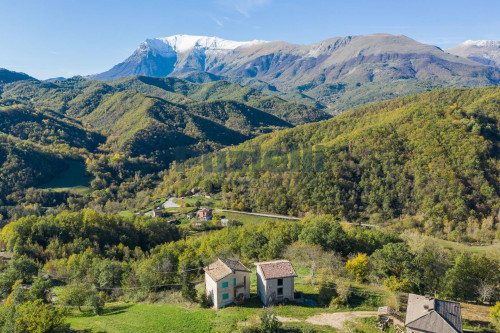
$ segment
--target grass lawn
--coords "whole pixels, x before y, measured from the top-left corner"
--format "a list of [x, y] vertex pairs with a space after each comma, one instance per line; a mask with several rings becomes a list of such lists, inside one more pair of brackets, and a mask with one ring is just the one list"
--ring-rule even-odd
[[78, 194], [85, 194], [91, 192], [91, 190], [88, 186], [93, 178], [86, 176], [86, 171], [85, 162], [80, 161], [69, 160], [65, 162], [68, 164], [68, 168], [64, 171], [54, 178], [49, 182], [39, 187], [45, 189], [49, 189], [55, 191], [66, 191]]
[[179, 204], [183, 203], [188, 204], [193, 207], [195, 207], [197, 201], [201, 202], [201, 207], [218, 208], [222, 208], [222, 200], [220, 199], [215, 198], [195, 197], [188, 197], [184, 198], [177, 198], [173, 201]]
[[[263, 310], [260, 301], [255, 298], [246, 302], [243, 307], [232, 306], [216, 311], [212, 309], [201, 309], [197, 305], [183, 304], [144, 304], [140, 303], [118, 304], [111, 304], [106, 306], [104, 315], [96, 316], [88, 309], [81, 313], [75, 309], [66, 320], [71, 325], [71, 329], [81, 332], [107, 332], [111, 333], [136, 332], [232, 332], [245, 325], [259, 324], [259, 317]], [[304, 311], [307, 307], [287, 305], [275, 307], [275, 311], [279, 315], [290, 317], [298, 317], [294, 314], [302, 314], [301, 318], [310, 313], [315, 314], [326, 309], [315, 309], [318, 311]], [[332, 328], [304, 323], [289, 323], [288, 326], [304, 327], [313, 328], [320, 332], [334, 332]]]
[[283, 219], [277, 218], [265, 217], [252, 215], [235, 213], [229, 212], [216, 212], [216, 214], [222, 218], [226, 218], [238, 221], [244, 224], [249, 223], [259, 223], [271, 221], [281, 222], [286, 221], [288, 221]]
[[489, 256], [495, 258], [500, 258], [500, 244], [484, 245], [486, 246], [476, 245], [471, 245], [471, 246], [464, 244], [446, 240], [435, 238], [436, 242], [442, 247], [459, 251], [465, 251], [484, 255]]

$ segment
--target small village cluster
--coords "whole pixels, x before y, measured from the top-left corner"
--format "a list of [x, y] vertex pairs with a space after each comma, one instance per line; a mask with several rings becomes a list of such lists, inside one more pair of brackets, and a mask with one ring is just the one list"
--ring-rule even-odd
[[[413, 294], [409, 294], [405, 318], [402, 318], [392, 307], [380, 307], [378, 313], [379, 321], [384, 324], [402, 328], [406, 328], [407, 333], [463, 333], [460, 303], [448, 301], [433, 298], [428, 295], [423, 296]], [[220, 258], [204, 268], [205, 274], [206, 292], [216, 310], [233, 303], [240, 305], [246, 299], [250, 298], [250, 278], [251, 270], [238, 261]], [[303, 294], [294, 290], [294, 280], [297, 275], [290, 261], [286, 260], [273, 260], [275, 261], [256, 262], [257, 294], [264, 306], [269, 306], [284, 302], [293, 302], [300, 303], [304, 302]]]

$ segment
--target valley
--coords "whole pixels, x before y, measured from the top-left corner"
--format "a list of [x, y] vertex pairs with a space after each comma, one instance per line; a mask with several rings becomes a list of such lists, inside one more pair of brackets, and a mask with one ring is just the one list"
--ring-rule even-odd
[[[8, 333], [117, 332], [232, 332], [255, 333], [318, 332], [498, 332], [500, 326], [500, 86], [498, 41], [468, 41], [446, 50], [399, 34], [379, 33], [329, 38], [308, 44], [261, 40], [237, 41], [215, 37], [182, 34], [145, 40], [128, 58], [102, 73], [43, 80], [1, 67], [0, 73], [0, 331]], [[237, 3], [239, 13], [248, 18], [258, 6], [269, 6], [271, 1]], [[213, 19], [220, 29], [232, 19]], [[126, 3], [112, 11], [125, 11]]]

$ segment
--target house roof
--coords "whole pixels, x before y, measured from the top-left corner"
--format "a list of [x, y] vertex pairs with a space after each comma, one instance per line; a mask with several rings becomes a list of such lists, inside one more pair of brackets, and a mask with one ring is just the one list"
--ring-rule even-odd
[[413, 294], [409, 294], [406, 317], [405, 326], [418, 331], [442, 333], [452, 333], [463, 332], [462, 328], [462, 324], [460, 304], [456, 302], [451, 302]]
[[236, 271], [251, 272], [248, 268], [244, 266], [241, 262], [233, 260], [218, 258], [218, 260], [213, 263], [209, 264], [208, 266], [204, 267], [204, 271], [215, 281], [219, 281], [227, 276], [236, 272]]
[[213, 209], [206, 208], [202, 208], [197, 211], [202, 212], [211, 212], [212, 210]]
[[262, 275], [265, 280], [281, 278], [290, 277], [298, 277], [290, 261], [286, 260], [274, 260], [276, 261], [259, 262], [254, 264], [261, 269]]

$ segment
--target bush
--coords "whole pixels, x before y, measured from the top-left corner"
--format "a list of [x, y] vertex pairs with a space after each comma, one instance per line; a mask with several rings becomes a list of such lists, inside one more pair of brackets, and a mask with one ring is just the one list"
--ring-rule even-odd
[[277, 319], [276, 315], [272, 310], [268, 309], [266, 309], [261, 315], [260, 317], [261, 321], [261, 331], [265, 333], [275, 333], [279, 332], [282, 325], [282, 323]]
[[213, 306], [211, 298], [204, 292], [202, 293], [201, 294], [199, 298], [200, 300], [200, 306], [203, 308], [210, 308]]
[[332, 298], [337, 296], [337, 293], [335, 289], [335, 284], [331, 283], [321, 283], [319, 287], [319, 291], [317, 300], [318, 300], [319, 305], [324, 306], [329, 306], [332, 300]]
[[496, 330], [500, 331], [500, 302], [497, 302], [495, 306], [493, 306], [490, 310], [490, 315], [491, 325], [494, 326]]
[[87, 305], [91, 306], [93, 309], [94, 314], [98, 315], [102, 314], [104, 307], [105, 303], [104, 298], [104, 293], [100, 292], [102, 293], [97, 294], [93, 294], [88, 297], [87, 301]]
[[15, 315], [16, 332], [61, 332], [66, 331], [69, 327], [64, 322], [64, 315], [61, 310], [49, 305], [44, 304], [42, 300], [37, 300], [33, 301], [29, 301], [17, 307]]

